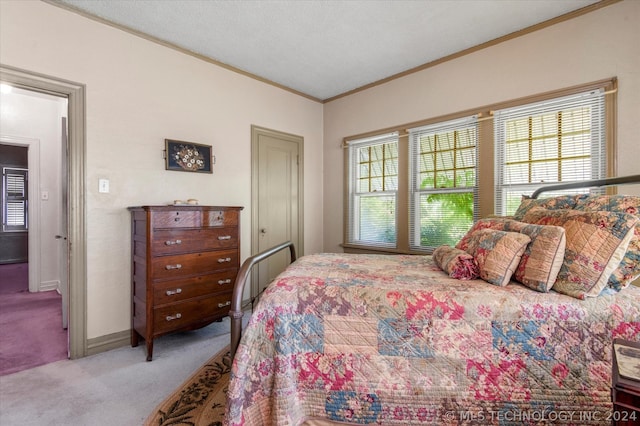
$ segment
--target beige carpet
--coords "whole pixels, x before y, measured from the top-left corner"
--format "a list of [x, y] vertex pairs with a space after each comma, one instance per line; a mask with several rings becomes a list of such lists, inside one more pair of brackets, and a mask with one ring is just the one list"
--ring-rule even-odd
[[231, 363], [229, 348], [228, 346], [209, 360], [155, 409], [145, 421], [144, 426], [192, 425], [211, 426], [219, 426], [223, 424]]

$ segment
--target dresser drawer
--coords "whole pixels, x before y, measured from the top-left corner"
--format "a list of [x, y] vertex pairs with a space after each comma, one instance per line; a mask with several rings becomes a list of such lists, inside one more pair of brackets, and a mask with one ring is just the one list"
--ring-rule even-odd
[[221, 294], [210, 297], [202, 298], [165, 306], [154, 309], [154, 334], [160, 334], [179, 329], [191, 324], [197, 324], [211, 319], [215, 317], [219, 318], [228, 314], [231, 302], [231, 293], [226, 294]]
[[238, 224], [238, 210], [207, 210], [202, 212], [202, 227], [227, 226], [231, 226], [236, 227]]
[[204, 296], [216, 293], [232, 293], [234, 282], [239, 269], [235, 268], [216, 273], [183, 279], [159, 282], [154, 284], [154, 306], [164, 305], [192, 298]]
[[202, 224], [202, 215], [201, 211], [193, 210], [194, 211], [186, 210], [169, 210], [167, 211], [158, 211], [153, 213], [151, 223], [152, 228], [179, 228], [200, 227]]
[[214, 272], [218, 270], [230, 268], [238, 268], [239, 264], [238, 249], [196, 253], [171, 256], [156, 257], [152, 259], [152, 264], [151, 266], [154, 279], [177, 278]]
[[152, 247], [152, 252], [154, 256], [214, 250], [226, 248], [233, 248], [238, 247], [238, 228], [228, 227], [221, 228], [185, 229], [166, 229], [155, 231], [153, 236]]

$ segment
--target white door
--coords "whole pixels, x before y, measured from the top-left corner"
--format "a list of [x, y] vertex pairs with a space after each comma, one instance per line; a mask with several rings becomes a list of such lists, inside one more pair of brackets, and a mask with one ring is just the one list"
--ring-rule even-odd
[[[302, 137], [253, 126], [252, 131], [252, 178], [253, 182], [252, 201], [252, 255], [287, 241], [292, 241], [299, 257], [303, 252], [302, 224], [303, 220], [302, 209], [302, 161], [303, 141]], [[251, 298], [258, 296], [266, 287], [290, 262], [288, 250], [284, 250], [258, 264], [253, 270]]]

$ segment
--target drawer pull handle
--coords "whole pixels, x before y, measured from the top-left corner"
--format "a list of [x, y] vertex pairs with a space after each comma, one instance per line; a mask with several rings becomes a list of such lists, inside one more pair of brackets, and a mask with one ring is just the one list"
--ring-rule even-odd
[[166, 316], [166, 321], [170, 321], [174, 320], [179, 319], [182, 317], [181, 313], [178, 313], [173, 316]]
[[230, 235], [226, 235], [224, 236], [218, 236], [218, 240], [230, 240], [231, 238], [231, 236]]
[[174, 220], [176, 222], [180, 221], [182, 219], [178, 217], [175, 217]]
[[174, 245], [179, 245], [183, 242], [179, 239], [174, 241], [168, 240], [165, 243], [165, 245], [169, 246]]
[[228, 306], [232, 305], [231, 304], [231, 301], [228, 301], [224, 303], [218, 303], [218, 307], [221, 308]]
[[166, 293], [167, 296], [170, 296], [182, 293], [182, 289], [180, 288], [175, 289], [177, 290], [167, 290]]
[[164, 267], [168, 270], [179, 269], [183, 268], [181, 264], [177, 264], [175, 265], [166, 265], [166, 267]]
[[220, 285], [228, 284], [231, 283], [231, 279], [226, 279], [224, 280], [219, 280], [218, 283]]
[[218, 263], [223, 263], [232, 261], [231, 260], [231, 258], [229, 257], [225, 258], [220, 258], [216, 261], [218, 261]]

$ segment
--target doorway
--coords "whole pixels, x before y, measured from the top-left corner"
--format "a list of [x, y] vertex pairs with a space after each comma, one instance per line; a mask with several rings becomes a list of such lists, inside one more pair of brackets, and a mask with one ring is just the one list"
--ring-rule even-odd
[[2, 167], [2, 186], [0, 190], [2, 227], [0, 234], [2, 242], [0, 261], [3, 272], [0, 304], [3, 327], [2, 332], [3, 343], [1, 374], [7, 374], [68, 358], [67, 322], [64, 313], [68, 305], [66, 273], [68, 251], [64, 239], [56, 240], [53, 235], [66, 234], [65, 174], [60, 171], [66, 169], [66, 132], [67, 98], [7, 85], [2, 83], [2, 105], [0, 145], [0, 163]]
[[[65, 316], [68, 320], [68, 354], [71, 359], [79, 358], [87, 355], [86, 319], [86, 243], [84, 190], [85, 172], [84, 168], [85, 158], [85, 91], [84, 85], [8, 66], [0, 66], [0, 81], [13, 87], [31, 91], [66, 98], [67, 104], [67, 142], [63, 156], [67, 165], [64, 169], [69, 173], [64, 188], [67, 210], [65, 217], [59, 219], [67, 228], [67, 235], [56, 234], [66, 247], [64, 260], [59, 260], [68, 276], [68, 293], [66, 297], [68, 301], [68, 312]], [[36, 189], [39, 201], [48, 195]]]
[[[256, 126], [252, 126], [252, 255], [287, 241], [292, 241], [299, 257], [304, 253], [303, 238], [303, 137]], [[288, 251], [282, 251], [259, 263], [253, 270], [251, 290], [251, 299], [258, 297], [270, 282], [289, 265]]]

